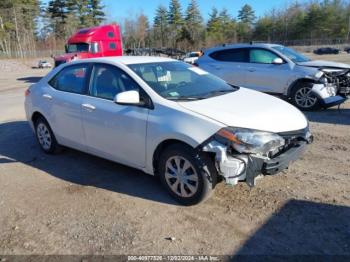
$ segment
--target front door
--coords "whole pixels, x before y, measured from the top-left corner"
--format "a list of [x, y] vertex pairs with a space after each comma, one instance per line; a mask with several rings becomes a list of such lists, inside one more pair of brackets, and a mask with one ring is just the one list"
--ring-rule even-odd
[[146, 135], [147, 121], [149, 109], [142, 107], [116, 104], [114, 101], [116, 94], [125, 91], [135, 90], [140, 91], [139, 85], [126, 73], [117, 67], [107, 64], [95, 64], [92, 71], [89, 92], [89, 96], [85, 96], [82, 106], [83, 124], [88, 150], [92, 153], [124, 164], [136, 167], [145, 167]]
[[280, 58], [278, 55], [268, 50], [260, 48], [251, 48], [249, 54], [249, 62], [246, 71], [247, 76], [246, 87], [252, 89], [263, 92], [275, 94], [283, 94], [285, 87], [290, 75], [290, 68], [288, 64], [289, 63], [275, 64], [273, 62], [276, 58]]

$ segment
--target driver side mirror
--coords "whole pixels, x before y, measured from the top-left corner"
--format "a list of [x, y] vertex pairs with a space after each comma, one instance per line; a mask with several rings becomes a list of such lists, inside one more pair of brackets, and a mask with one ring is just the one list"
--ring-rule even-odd
[[280, 58], [275, 58], [272, 63], [276, 65], [279, 65], [284, 63], [284, 61]]
[[141, 105], [139, 92], [137, 91], [131, 90], [133, 91], [128, 91], [122, 92], [116, 95], [114, 101], [116, 103], [122, 105]]

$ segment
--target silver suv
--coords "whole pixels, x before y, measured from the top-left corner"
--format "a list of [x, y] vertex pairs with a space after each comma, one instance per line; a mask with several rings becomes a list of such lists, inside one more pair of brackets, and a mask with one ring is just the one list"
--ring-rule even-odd
[[203, 55], [197, 60], [196, 64], [203, 69], [220, 77], [230, 84], [244, 87], [279, 96], [288, 100], [302, 110], [312, 110], [322, 107], [329, 107], [343, 103], [350, 92], [350, 65], [325, 61], [313, 61], [301, 54], [285, 46], [273, 44], [253, 44], [246, 44], [224, 45], [205, 50]]

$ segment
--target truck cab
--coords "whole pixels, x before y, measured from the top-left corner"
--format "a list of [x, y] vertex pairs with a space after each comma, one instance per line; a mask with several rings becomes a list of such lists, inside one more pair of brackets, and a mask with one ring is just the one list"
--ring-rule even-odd
[[78, 31], [69, 38], [65, 47], [65, 54], [54, 57], [55, 67], [61, 64], [79, 59], [92, 58], [108, 56], [119, 56], [123, 55], [122, 40], [120, 32], [120, 27], [116, 24], [109, 24], [111, 25], [106, 25], [82, 29]]

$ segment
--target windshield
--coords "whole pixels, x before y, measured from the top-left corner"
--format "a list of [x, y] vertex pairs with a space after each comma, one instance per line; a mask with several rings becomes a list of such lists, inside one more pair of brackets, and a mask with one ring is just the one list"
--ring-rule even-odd
[[189, 57], [192, 57], [190, 58], [195, 57], [199, 57], [199, 53], [190, 53]]
[[67, 47], [67, 53], [84, 52], [88, 52], [89, 50], [89, 44], [85, 43], [76, 43], [74, 44], [68, 44]]
[[306, 62], [311, 60], [307, 57], [301, 54], [290, 48], [282, 46], [275, 46], [272, 48], [278, 51], [286, 56], [294, 62], [296, 63], [301, 62]]
[[170, 100], [194, 100], [203, 99], [228, 93], [235, 91], [238, 87], [233, 87], [222, 80], [196, 67], [180, 62], [162, 62], [158, 63], [134, 64], [128, 66], [137, 74], [156, 92], [163, 97]]

